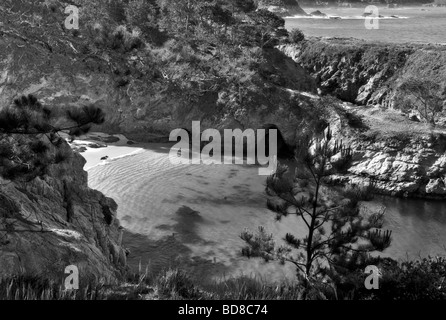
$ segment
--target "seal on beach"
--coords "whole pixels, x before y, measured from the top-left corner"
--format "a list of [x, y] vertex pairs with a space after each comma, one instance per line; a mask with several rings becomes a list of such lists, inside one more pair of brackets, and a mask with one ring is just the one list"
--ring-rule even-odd
[[102, 160], [106, 160], [110, 157], [107, 156], [105, 156], [100, 159]]

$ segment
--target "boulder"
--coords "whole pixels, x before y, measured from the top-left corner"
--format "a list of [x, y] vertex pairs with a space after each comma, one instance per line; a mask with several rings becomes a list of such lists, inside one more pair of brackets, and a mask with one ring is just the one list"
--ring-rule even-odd
[[81, 283], [103, 281], [111, 284], [122, 278], [127, 269], [124, 249], [119, 242], [121, 232], [119, 222], [116, 216], [117, 207], [116, 203], [99, 192], [89, 188], [87, 182], [87, 173], [82, 169], [86, 161], [79, 154], [72, 152], [69, 145], [65, 144], [60, 147], [70, 155], [66, 160], [48, 167], [46, 174], [24, 183], [16, 181], [1, 181], [0, 200], [2, 206], [0, 210], [0, 278], [22, 274], [43, 277], [63, 282], [65, 268], [72, 265], [78, 267]]
[[311, 16], [323, 17], [327, 17], [327, 15], [319, 10], [317, 10], [310, 13]]
[[426, 192], [427, 194], [440, 195], [446, 195], [446, 190], [445, 179], [437, 178], [439, 179], [433, 179], [429, 180], [429, 182], [426, 186]]

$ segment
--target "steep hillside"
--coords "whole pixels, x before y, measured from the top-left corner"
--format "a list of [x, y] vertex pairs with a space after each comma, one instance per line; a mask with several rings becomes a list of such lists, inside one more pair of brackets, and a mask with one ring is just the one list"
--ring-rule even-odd
[[[265, 123], [276, 123], [281, 127], [293, 127], [293, 117], [301, 116], [301, 106], [309, 99], [300, 95], [300, 91], [315, 92], [315, 86], [310, 76], [297, 64], [272, 46], [276, 40], [275, 30], [282, 22], [251, 12], [234, 15], [235, 22], [226, 26], [227, 34], [218, 34], [195, 27], [194, 31], [184, 29], [182, 21], [170, 7], [164, 10], [169, 14], [165, 17], [155, 15], [156, 27], [144, 25], [135, 13], [143, 9], [99, 5], [99, 1], [74, 1], [80, 8], [80, 30], [66, 30], [63, 24], [66, 16], [63, 9], [70, 3], [62, 1], [4, 1], [0, 6], [0, 13], [3, 24], [0, 35], [0, 104], [5, 104], [17, 95], [32, 93], [50, 107], [91, 102], [103, 108], [107, 115], [106, 125], [96, 129], [113, 133], [123, 133], [132, 139], [151, 141], [165, 140], [172, 129], [180, 127], [190, 127], [192, 120], [202, 120], [202, 128], [258, 127]], [[163, 23], [168, 17], [171, 22], [168, 31]], [[243, 18], [250, 16], [249, 25]], [[172, 21], [178, 17], [178, 24]], [[118, 5], [119, 1], [109, 2]]]
[[[46, 174], [35, 178], [30, 181], [8, 180], [0, 178], [0, 278], [22, 274], [63, 281], [66, 266], [75, 265], [79, 268], [80, 281], [84, 284], [94, 281], [103, 280], [107, 282], [113, 282], [121, 278], [126, 270], [126, 253], [120, 243], [121, 232], [119, 222], [116, 218], [117, 204], [99, 192], [88, 188], [87, 181], [87, 173], [82, 169], [86, 161], [78, 154], [73, 152], [65, 142], [60, 148], [68, 155], [66, 159], [47, 168]], [[9, 143], [15, 144], [16, 137], [2, 138], [0, 142], [4, 143], [7, 138]]]
[[399, 88], [404, 80], [410, 77], [431, 79], [440, 85], [440, 94], [446, 95], [446, 46], [412, 45], [393, 45], [350, 39], [317, 39], [306, 40], [299, 44], [279, 46], [281, 50], [300, 64], [312, 75], [322, 94], [334, 96], [347, 103], [330, 122], [336, 129], [338, 137], [351, 145], [355, 153], [353, 164], [346, 175], [336, 177], [335, 181], [357, 184], [367, 184], [373, 180], [379, 193], [398, 196], [444, 199], [446, 196], [446, 160], [444, 155], [446, 144], [445, 113], [439, 115], [436, 129], [423, 122], [412, 113], [400, 110], [400, 104], [404, 95]]

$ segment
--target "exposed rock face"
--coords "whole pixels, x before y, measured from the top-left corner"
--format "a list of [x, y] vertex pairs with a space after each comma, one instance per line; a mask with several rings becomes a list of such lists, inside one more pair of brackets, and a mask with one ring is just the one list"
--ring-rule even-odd
[[383, 143], [370, 146], [372, 148], [360, 152], [356, 155], [358, 159], [354, 163], [349, 172], [356, 177], [351, 179], [353, 183], [357, 179], [361, 180], [363, 176], [377, 177], [377, 187], [384, 193], [400, 196], [411, 196], [427, 198], [443, 198], [446, 193], [446, 186], [444, 182], [446, 177], [446, 168], [444, 164], [446, 156], [433, 148], [423, 147], [423, 142], [417, 145], [399, 146], [390, 147]]
[[58, 164], [51, 165], [46, 175], [24, 183], [0, 180], [0, 277], [20, 274], [35, 275], [53, 279], [63, 280], [65, 268], [70, 265], [78, 266], [81, 284], [100, 279], [109, 282], [114, 282], [122, 276], [126, 268], [126, 254], [120, 243], [120, 226], [116, 216], [117, 205], [113, 200], [94, 190], [87, 188], [87, 173], [82, 169], [86, 161], [78, 154], [72, 152], [67, 144], [62, 146], [70, 154], [70, 158]]
[[407, 137], [407, 139], [390, 138], [377, 140], [358, 137], [348, 139], [339, 135], [346, 142], [351, 146], [354, 151], [353, 162], [347, 174], [334, 176], [334, 181], [347, 182], [358, 185], [366, 185], [370, 183], [372, 178], [375, 182], [378, 193], [395, 196], [435, 199], [444, 199], [446, 195], [446, 140], [438, 139], [434, 141], [428, 136]]
[[[446, 48], [440, 46], [392, 45], [375, 44], [357, 40], [339, 39], [312, 39], [299, 45], [283, 45], [279, 49], [300, 64], [310, 73], [323, 93], [335, 95], [339, 99], [359, 105], [378, 106], [393, 109], [400, 97], [398, 88], [404, 78], [410, 76], [422, 76], [432, 79], [445, 86], [446, 82]], [[349, 142], [355, 151], [354, 162], [347, 175], [335, 177], [335, 180], [360, 184], [367, 184], [372, 177], [376, 179], [376, 186], [381, 193], [399, 196], [445, 199], [446, 193], [445, 181], [446, 177], [445, 158], [446, 144], [440, 133], [440, 139], [433, 139], [427, 135], [411, 135], [409, 131], [400, 137], [391, 138], [371, 139], [363, 137], [359, 132], [346, 134], [345, 129], [340, 127], [338, 121], [333, 121], [332, 125], [337, 126], [339, 138]], [[416, 115], [410, 115], [412, 121], [420, 121]]]
[[323, 93], [332, 94], [342, 100], [361, 105], [380, 105], [385, 108], [394, 108], [400, 97], [398, 88], [405, 77], [426, 77], [446, 86], [446, 47], [442, 46], [414, 45], [405, 44], [397, 45], [374, 43], [351, 39], [324, 39], [307, 40], [298, 45], [286, 45], [279, 47], [283, 52], [304, 67], [313, 77]]
[[317, 10], [312, 12], [309, 14], [312, 16], [324, 17], [327, 17], [327, 14], [324, 13], [319, 10]]

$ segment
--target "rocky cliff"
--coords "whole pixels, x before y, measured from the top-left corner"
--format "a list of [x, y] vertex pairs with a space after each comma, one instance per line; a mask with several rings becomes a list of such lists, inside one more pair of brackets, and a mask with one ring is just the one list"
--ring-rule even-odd
[[346, 174], [334, 176], [332, 181], [366, 186], [373, 182], [378, 193], [394, 196], [433, 199], [446, 199], [446, 133], [427, 133], [417, 132], [407, 133], [413, 128], [409, 127], [404, 131], [399, 132], [395, 131], [388, 134], [379, 134], [373, 130], [373, 125], [361, 130], [352, 129], [345, 118], [339, 117], [334, 123], [336, 128], [335, 133], [337, 137], [352, 147], [353, 153], [352, 163]]
[[37, 276], [50, 279], [63, 279], [65, 268], [71, 265], [78, 266], [80, 279], [83, 284], [101, 280], [112, 283], [124, 275], [126, 267], [126, 253], [120, 243], [121, 232], [119, 222], [116, 218], [117, 203], [98, 192], [87, 187], [87, 173], [82, 169], [86, 161], [78, 154], [73, 152], [65, 142], [61, 147], [68, 156], [64, 161], [49, 166], [45, 175], [23, 182], [0, 179], [0, 278], [21, 274]]
[[444, 90], [446, 86], [446, 46], [405, 44], [397, 45], [381, 43], [374, 43], [353, 39], [339, 39], [319, 38], [305, 41], [297, 45], [285, 45], [280, 47], [281, 50], [302, 66], [310, 73], [324, 94], [331, 94], [342, 100], [361, 105], [378, 105], [383, 108], [394, 108], [400, 96], [399, 89], [403, 79], [410, 77], [425, 77], [433, 80], [441, 84]]
[[399, 86], [406, 77], [426, 77], [440, 83], [444, 91], [446, 84], [446, 46], [412, 45], [394, 45], [368, 42], [351, 39], [318, 39], [304, 40], [301, 44], [280, 46], [280, 50], [304, 67], [312, 76], [322, 94], [330, 94], [347, 103], [347, 108], [331, 120], [339, 138], [350, 144], [355, 152], [352, 166], [346, 175], [336, 176], [334, 180], [359, 184], [368, 184], [373, 177], [379, 192], [390, 195], [442, 199], [446, 197], [445, 139], [444, 118], [440, 118], [441, 125], [434, 129], [422, 123], [410, 121], [407, 116], [396, 109], [398, 100], [401, 96]]
[[357, 141], [351, 145], [356, 150], [353, 165], [349, 170], [349, 174], [343, 177], [350, 183], [362, 185], [370, 183], [370, 177], [375, 179], [376, 187], [381, 193], [394, 196], [411, 197], [415, 197], [429, 199], [446, 199], [446, 160], [444, 142], [440, 145], [432, 142], [427, 138], [414, 140], [407, 143], [395, 139], [374, 143], [364, 144], [363, 141]]

